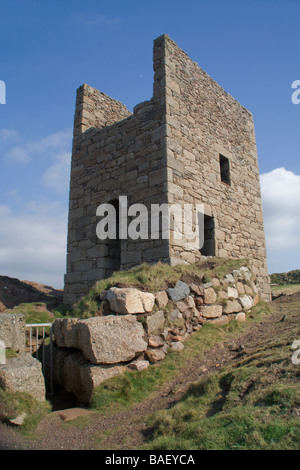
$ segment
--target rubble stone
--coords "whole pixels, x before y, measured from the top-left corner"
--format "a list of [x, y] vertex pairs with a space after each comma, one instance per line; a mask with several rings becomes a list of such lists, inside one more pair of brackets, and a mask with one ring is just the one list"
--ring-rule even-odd
[[179, 280], [176, 284], [174, 288], [169, 288], [168, 287], [167, 292], [172, 301], [176, 302], [185, 298], [189, 296], [190, 290], [187, 284]]
[[13, 358], [6, 360], [6, 364], [0, 364], [0, 387], [9, 392], [24, 392], [29, 394], [39, 401], [45, 401], [45, 385], [41, 363], [29, 353], [25, 353]]
[[155, 296], [151, 293], [143, 292], [137, 289], [133, 288], [121, 288], [113, 287], [109, 289], [107, 295], [107, 299], [109, 303], [110, 307], [114, 312], [124, 314], [136, 314], [140, 313], [151, 312], [154, 305], [155, 300]]

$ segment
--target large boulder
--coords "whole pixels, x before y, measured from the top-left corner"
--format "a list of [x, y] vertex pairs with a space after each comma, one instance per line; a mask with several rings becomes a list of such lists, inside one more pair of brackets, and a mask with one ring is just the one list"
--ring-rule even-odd
[[61, 318], [55, 320], [52, 326], [52, 331], [54, 335], [56, 343], [58, 347], [75, 348], [80, 348], [78, 340], [78, 330], [76, 326], [79, 320], [76, 318]]
[[80, 320], [72, 318], [66, 319], [56, 319], [53, 325], [53, 331], [56, 343], [58, 347], [63, 347], [80, 349], [83, 353], [84, 357], [93, 364], [112, 364], [129, 361], [147, 348], [147, 343], [144, 339], [145, 332], [142, 325], [135, 316], [127, 315], [121, 316], [109, 315], [101, 317], [95, 317]]
[[0, 313], [0, 340], [4, 342], [6, 348], [14, 349], [16, 352], [23, 353], [25, 350], [25, 328], [26, 324], [25, 319], [25, 315], [21, 313]]
[[122, 314], [135, 314], [151, 312], [153, 308], [155, 300], [155, 296], [151, 293], [143, 292], [137, 289], [133, 288], [121, 288], [113, 287], [108, 290], [107, 297], [111, 310], [114, 312]]
[[89, 360], [92, 364], [114, 364], [131, 360], [140, 353], [144, 352], [147, 347], [147, 343], [144, 339], [145, 332], [141, 323], [137, 321], [136, 317], [130, 315], [120, 316], [109, 315], [104, 317], [95, 317], [78, 321], [76, 327], [78, 330], [78, 346], [82, 351], [85, 358]]
[[6, 360], [6, 364], [0, 365], [0, 387], [9, 392], [25, 392], [31, 395], [36, 399], [40, 401], [45, 401], [45, 385], [41, 363], [36, 359], [32, 357], [30, 353], [26, 353]]
[[119, 365], [111, 366], [113, 365], [94, 365], [87, 362], [81, 352], [77, 352], [67, 356], [64, 361], [64, 366], [63, 385], [66, 391], [74, 394], [81, 402], [89, 404], [91, 401], [93, 393], [96, 387], [106, 380], [114, 376], [122, 374], [126, 369], [126, 367]]

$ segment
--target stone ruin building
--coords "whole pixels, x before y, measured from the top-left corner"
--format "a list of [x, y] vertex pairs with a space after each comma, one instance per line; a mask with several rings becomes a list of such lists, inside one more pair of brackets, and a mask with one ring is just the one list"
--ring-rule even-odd
[[[252, 273], [256, 275], [261, 296], [265, 301], [270, 299], [256, 143], [252, 114], [227, 93], [177, 46], [166, 34], [154, 40], [153, 58], [154, 80], [152, 99], [136, 105], [132, 114], [124, 105], [86, 84], [82, 85], [77, 91], [74, 125], [70, 188], [67, 259], [67, 272], [65, 276], [64, 302], [71, 305], [80, 299], [97, 280], [107, 277], [115, 270], [129, 268], [145, 262], [152, 263], [160, 260], [173, 265], [180, 262], [194, 263], [203, 256], [215, 256], [223, 258], [249, 258]], [[104, 202], [114, 204], [118, 213], [119, 196], [127, 196], [129, 204], [142, 203], [150, 208], [152, 204], [204, 204], [204, 244], [201, 250], [189, 249], [184, 240], [166, 239], [130, 239], [100, 240], [96, 234], [96, 226], [99, 220], [96, 214], [97, 207]]]

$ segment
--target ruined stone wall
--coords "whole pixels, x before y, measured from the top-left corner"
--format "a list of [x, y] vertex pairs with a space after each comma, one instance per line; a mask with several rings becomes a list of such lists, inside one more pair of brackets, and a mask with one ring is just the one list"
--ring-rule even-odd
[[150, 209], [150, 204], [167, 202], [166, 174], [167, 170], [166, 163], [165, 105], [160, 95], [164, 85], [159, 70], [155, 82], [155, 92], [152, 100], [136, 105], [133, 115], [121, 104], [87, 85], [80, 87], [77, 92], [71, 172], [67, 259], [67, 273], [65, 277], [65, 288], [64, 303], [71, 304], [75, 302], [98, 280], [109, 276], [114, 270], [128, 268], [134, 265], [161, 260], [169, 260], [169, 246], [167, 240], [121, 240], [114, 244], [99, 240], [96, 235], [96, 226], [99, 219], [96, 215], [96, 209], [101, 204], [116, 200], [121, 196], [128, 196], [128, 205], [142, 202]]
[[53, 324], [53, 332], [55, 340], [54, 352], [54, 381], [67, 391], [73, 393], [82, 403], [90, 403], [96, 387], [111, 377], [122, 374], [127, 370], [142, 370], [163, 360], [169, 352], [180, 353], [185, 347], [184, 342], [195, 332], [200, 331], [203, 325], [208, 324], [220, 327], [233, 322], [246, 322], [248, 316], [254, 314], [253, 308], [260, 301], [254, 277], [246, 266], [237, 266], [229, 273], [218, 277], [212, 274], [211, 281], [203, 283], [203, 277], [194, 276], [193, 281], [184, 282], [180, 279], [169, 288], [156, 292], [141, 291], [133, 287], [129, 288], [112, 287], [100, 293], [101, 302], [97, 316], [85, 319], [71, 318], [57, 318]]
[[131, 115], [130, 111], [121, 103], [111, 98], [103, 93], [88, 85], [84, 84], [77, 90], [74, 123], [74, 135], [78, 136], [82, 133], [91, 128], [102, 128], [113, 124]]
[[[227, 93], [177, 46], [170, 38], [164, 36], [159, 38], [160, 60], [165, 63], [167, 137], [168, 194], [170, 203], [205, 203], [205, 214], [214, 218], [215, 256], [227, 258], [246, 258], [250, 260], [253, 273], [258, 276], [260, 288], [264, 298], [269, 301], [269, 289], [260, 187], [255, 134], [252, 114]], [[178, 258], [193, 262], [199, 257], [199, 252], [185, 251], [184, 243], [172, 242], [170, 256], [174, 263]], [[221, 181], [220, 154], [228, 160], [230, 175], [230, 184]]]
[[[76, 302], [99, 279], [107, 277], [116, 269], [125, 269], [145, 262], [166, 261], [173, 265], [179, 262], [195, 262], [202, 254], [230, 258], [248, 258], [263, 298], [270, 301], [256, 145], [252, 115], [218, 85], [167, 36], [163, 35], [154, 41], [153, 60], [154, 77], [153, 98], [136, 106], [132, 114], [120, 103], [87, 85], [80, 87], [77, 93], [75, 116], [70, 191], [67, 266], [64, 302], [70, 304]], [[150, 209], [151, 204], [176, 203], [205, 204], [205, 246], [200, 250], [186, 248], [186, 240], [175, 240], [171, 233], [171, 240], [121, 240], [115, 243], [108, 243], [99, 240], [96, 235], [96, 226], [99, 219], [96, 215], [96, 209], [100, 204], [118, 200], [119, 196], [128, 196], [128, 205], [143, 203]], [[221, 171], [220, 154], [230, 170]]]

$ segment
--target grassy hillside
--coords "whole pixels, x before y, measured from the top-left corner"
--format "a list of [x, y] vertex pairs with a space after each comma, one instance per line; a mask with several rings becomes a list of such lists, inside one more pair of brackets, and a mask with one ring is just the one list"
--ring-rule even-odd
[[147, 420], [152, 430], [146, 449], [190, 449], [236, 449], [240, 450], [267, 449], [299, 449], [300, 411], [299, 365], [292, 363], [292, 342], [300, 337], [299, 315], [300, 293], [290, 296], [272, 307], [274, 313], [280, 313], [269, 324], [266, 332], [257, 330], [257, 339], [250, 335], [244, 337], [240, 356], [217, 373], [212, 373], [191, 384], [187, 391], [173, 408], [156, 413]]
[[[292, 355], [300, 359], [300, 355], [292, 347], [293, 342], [300, 339], [300, 292], [296, 292], [278, 298], [270, 304], [261, 302], [248, 313], [246, 322], [241, 323], [234, 320], [224, 327], [206, 324], [186, 340], [183, 352], [170, 352], [164, 360], [142, 371], [128, 371], [101, 384], [95, 391], [91, 407], [92, 414], [65, 424], [46, 407], [43, 413], [25, 400], [10, 396], [0, 397], [3, 405], [0, 414], [16, 413], [28, 407], [29, 419], [24, 423], [25, 431], [34, 429], [37, 421], [48, 413], [38, 426], [36, 434], [31, 434], [30, 439], [16, 431], [10, 432], [8, 446], [14, 441], [19, 448], [46, 449], [125, 450], [196, 450], [201, 449], [240, 450], [299, 449], [300, 413], [299, 364], [292, 362]], [[170, 267], [166, 265], [145, 266], [128, 271], [115, 273], [110, 279], [99, 281], [75, 308], [78, 314], [92, 314], [94, 308], [98, 308], [100, 292], [112, 285], [134, 286], [155, 292], [175, 283], [179, 278], [189, 280], [199, 278], [203, 281], [207, 281], [216, 274], [220, 276], [242, 265], [245, 261], [227, 261], [214, 259], [200, 265]], [[0, 424], [0, 447], [2, 435], [8, 441], [8, 429]], [[37, 314], [27, 304], [28, 314]], [[44, 310], [44, 305], [37, 306]]]
[[283, 285], [286, 284], [300, 284], [300, 269], [296, 269], [298, 270], [293, 270], [286, 273], [274, 273], [270, 275], [271, 281], [271, 283]]

